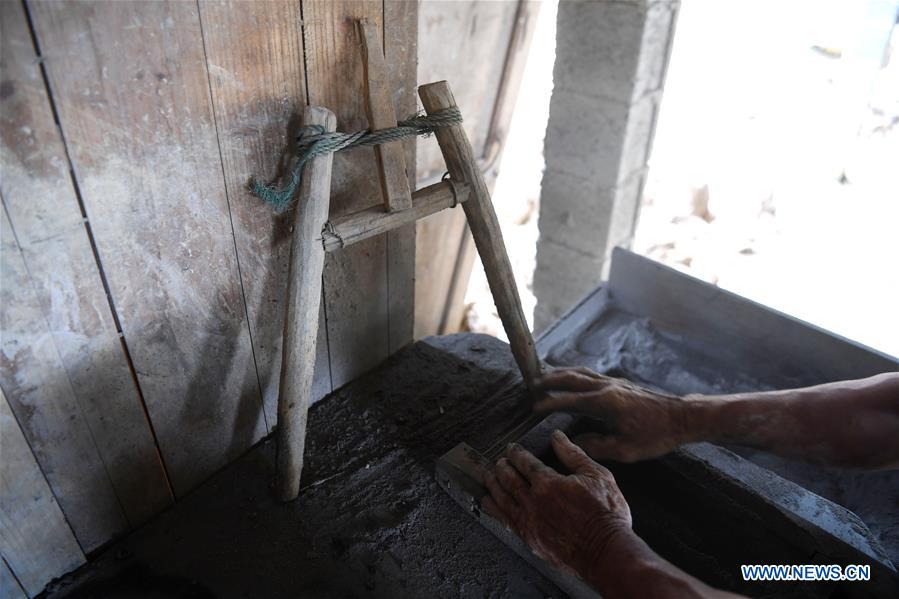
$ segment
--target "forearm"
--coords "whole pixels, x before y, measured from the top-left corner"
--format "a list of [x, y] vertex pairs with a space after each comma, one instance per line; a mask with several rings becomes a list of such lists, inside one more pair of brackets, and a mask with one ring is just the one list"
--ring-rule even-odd
[[707, 441], [744, 445], [816, 463], [859, 468], [889, 468], [899, 466], [899, 373], [887, 373], [866, 379], [838, 382], [792, 390], [716, 396], [688, 396], [685, 403], [684, 420], [684, 442]]
[[664, 599], [668, 597], [677, 598], [737, 597], [732, 594], [714, 589], [682, 571], [659, 556], [630, 529], [623, 529], [610, 536], [597, 552], [592, 565], [583, 577], [607, 599], [619, 599], [653, 597]]

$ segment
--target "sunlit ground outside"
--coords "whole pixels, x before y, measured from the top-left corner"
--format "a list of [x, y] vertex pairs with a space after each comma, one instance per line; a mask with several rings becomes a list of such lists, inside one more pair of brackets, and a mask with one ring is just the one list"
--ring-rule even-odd
[[[890, 354], [899, 355], [899, 38], [895, 24], [896, 1], [757, 1], [750, 4], [719, 0], [683, 0], [634, 245], [636, 251], [714, 284]], [[543, 167], [542, 144], [550, 97], [555, 28], [555, 4], [545, 3], [541, 12], [494, 196], [527, 314], [531, 318], [535, 301], [531, 289], [536, 250], [539, 186]], [[480, 268], [477, 264], [466, 299], [468, 328], [504, 337]]]

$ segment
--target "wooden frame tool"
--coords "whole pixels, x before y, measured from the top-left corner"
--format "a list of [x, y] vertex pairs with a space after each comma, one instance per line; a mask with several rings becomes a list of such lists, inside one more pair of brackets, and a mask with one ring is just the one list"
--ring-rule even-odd
[[[277, 465], [279, 498], [283, 501], [294, 500], [299, 494], [307, 418], [314, 367], [324, 259], [324, 252], [337, 251], [351, 244], [414, 222], [433, 213], [462, 204], [514, 357], [528, 388], [532, 388], [541, 372], [533, 338], [527, 326], [497, 217], [469, 141], [461, 124], [436, 129], [435, 135], [446, 163], [449, 179], [413, 192], [409, 188], [401, 144], [391, 142], [375, 147], [384, 204], [332, 220], [328, 216], [332, 154], [316, 157], [305, 168], [293, 227], [278, 406]], [[397, 119], [378, 31], [365, 21], [359, 21], [366, 78], [366, 100], [371, 130], [396, 127]], [[426, 112], [432, 114], [457, 106], [446, 80], [418, 87], [419, 95]], [[308, 107], [304, 116], [305, 125], [320, 124], [328, 131], [333, 131], [336, 123], [333, 113], [324, 108]]]

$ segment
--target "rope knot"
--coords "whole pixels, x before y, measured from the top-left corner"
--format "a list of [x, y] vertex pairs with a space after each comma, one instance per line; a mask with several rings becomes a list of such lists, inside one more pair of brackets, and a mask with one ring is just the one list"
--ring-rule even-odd
[[270, 205], [277, 213], [281, 213], [289, 207], [300, 184], [303, 168], [307, 162], [319, 156], [357, 147], [366, 147], [387, 143], [408, 137], [431, 134], [439, 128], [461, 124], [463, 121], [461, 113], [457, 107], [451, 107], [429, 115], [417, 114], [399, 122], [396, 127], [376, 131], [364, 130], [352, 133], [334, 132], [326, 132], [321, 125], [309, 125], [301, 128], [296, 140], [297, 155], [292, 166], [287, 184], [281, 189], [250, 179], [249, 188], [252, 193]]

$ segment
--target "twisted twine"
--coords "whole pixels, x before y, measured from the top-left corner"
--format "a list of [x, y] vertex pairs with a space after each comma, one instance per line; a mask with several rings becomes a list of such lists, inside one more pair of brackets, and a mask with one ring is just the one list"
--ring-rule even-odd
[[431, 134], [438, 128], [461, 124], [462, 117], [458, 107], [451, 107], [429, 115], [417, 115], [399, 122], [396, 127], [375, 131], [365, 130], [352, 133], [334, 132], [326, 132], [321, 125], [312, 125], [301, 128], [297, 140], [297, 154], [286, 185], [280, 189], [264, 184], [252, 179], [249, 186], [252, 193], [267, 203], [279, 214], [289, 207], [301, 181], [303, 167], [309, 161], [319, 156], [357, 147], [364, 147], [378, 145], [408, 137]]

